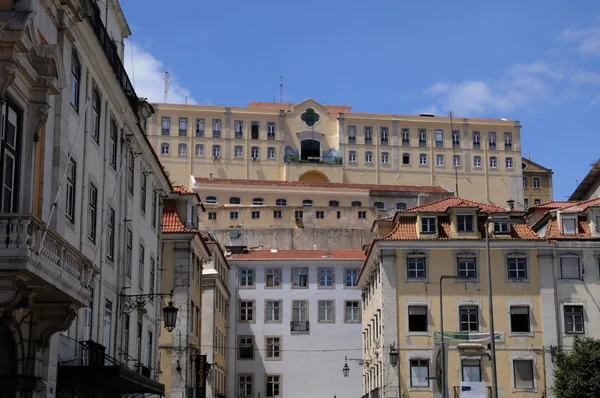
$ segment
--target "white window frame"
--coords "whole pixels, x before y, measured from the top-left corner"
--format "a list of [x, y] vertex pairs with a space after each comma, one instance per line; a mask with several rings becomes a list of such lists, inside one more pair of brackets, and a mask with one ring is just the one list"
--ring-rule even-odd
[[348, 159], [349, 163], [356, 163], [356, 151], [352, 150], [348, 152]]
[[453, 155], [453, 166], [457, 168], [460, 168], [461, 166], [461, 159], [460, 155]]
[[[265, 299], [265, 323], [282, 323], [282, 316], [283, 304], [282, 300]], [[273, 305], [271, 307], [269, 303], [277, 303], [278, 307]], [[268, 319], [270, 315], [272, 319]], [[274, 315], [277, 314], [277, 316]]]
[[[506, 268], [505, 273], [506, 281], [517, 282], [525, 282], [529, 281], [530, 273], [530, 264], [528, 256], [526, 254], [517, 252], [513, 252], [506, 255], [506, 261], [505, 259]], [[509, 263], [511, 259], [523, 259], [525, 262], [525, 274], [526, 274], [524, 278], [514, 277], [510, 277], [510, 270]]]
[[[577, 218], [575, 217], [565, 217], [561, 215], [561, 230], [562, 234], [567, 235], [576, 235], [577, 233], [578, 227]], [[568, 232], [565, 228], [565, 221], [572, 222], [573, 224], [573, 228], [572, 232]]]
[[195, 155], [196, 157], [200, 157], [204, 156], [204, 144], [195, 144]]
[[381, 163], [384, 164], [389, 164], [389, 152], [382, 152], [381, 155]]
[[510, 169], [514, 168], [513, 167], [513, 158], [511, 157], [506, 157], [505, 160], [505, 168]]
[[[318, 300], [317, 305], [318, 310], [317, 313], [317, 317], [318, 323], [336, 323], [335, 314], [335, 308], [336, 304], [334, 299], [325, 299], [323, 300]], [[322, 315], [321, 310], [325, 310], [324, 314], [325, 316], [324, 320], [321, 316]], [[322, 306], [325, 304], [330, 304], [330, 306]]]
[[[472, 233], [476, 232], [476, 224], [477, 220], [473, 214], [457, 214], [456, 217], [456, 229], [458, 233]], [[471, 222], [472, 230], [468, 231], [469, 230], [460, 230], [459, 227], [460, 225], [459, 221], [459, 217], [471, 217]], [[466, 227], [466, 223], [464, 223], [463, 227]], [[465, 220], [467, 219], [462, 219]]]
[[[428, 280], [428, 260], [426, 254], [421, 254], [417, 255], [411, 255], [406, 257], [405, 272], [405, 279], [407, 282], [411, 281], [415, 281], [420, 282]], [[423, 259], [424, 265], [424, 271], [425, 277], [409, 277], [409, 265], [410, 261], [417, 259]]]
[[439, 167], [444, 167], [444, 155], [442, 154], [437, 154], [436, 157], [436, 166]]
[[[582, 262], [580, 256], [574, 253], [564, 253], [559, 256], [559, 274], [561, 280], [573, 281], [577, 281], [582, 279]], [[573, 278], [568, 278], [564, 277], [563, 272], [563, 259], [577, 259], [577, 277]]]
[[[344, 303], [344, 323], [349, 324], [354, 324], [361, 323], [362, 316], [361, 311], [361, 305], [360, 300], [345, 300]], [[353, 315], [355, 311], [355, 309], [358, 316], [357, 320], [352, 319], [350, 321], [348, 315], [350, 310]], [[351, 307], [348, 306], [348, 303], [358, 303], [357, 307], [354, 307], [354, 305]]]
[[161, 155], [168, 155], [169, 153], [170, 147], [169, 143], [161, 143]]
[[[405, 316], [406, 328], [405, 328], [407, 336], [429, 336], [431, 331], [431, 323], [430, 304], [428, 300], [410, 299], [405, 302]], [[409, 311], [410, 307], [425, 307], [425, 313], [427, 326], [425, 331], [411, 331], [409, 326], [410, 324], [410, 316]]]
[[365, 154], [365, 162], [368, 163], [373, 163], [373, 152], [371, 151], [366, 151]]
[[428, 162], [427, 161], [427, 154], [423, 153], [420, 153], [419, 156], [419, 166], [427, 166]]
[[[527, 355], [513, 354], [510, 356], [511, 382], [512, 392], [530, 392], [537, 393], [538, 386], [537, 381], [536, 375], [537, 371], [537, 363], [535, 355]], [[521, 360], [532, 361], [532, 368], [533, 388], [528, 389], [518, 388], [515, 387], [515, 380], [514, 361], [518, 361]]]
[[234, 147], [234, 157], [240, 159], [238, 158], [243, 158], [243, 147], [238, 145]]
[[493, 169], [497, 169], [498, 167], [497, 161], [497, 157], [493, 156], [492, 155], [489, 159], [489, 167]]
[[[506, 308], [508, 319], [508, 337], [534, 337], [533, 304], [531, 300], [525, 299], [506, 299]], [[511, 311], [511, 307], [529, 307], [529, 332], [513, 332], [512, 329]]]
[[482, 160], [481, 156], [474, 156], [474, 168], [481, 168], [482, 166]]
[[[461, 357], [460, 360], [460, 366], [461, 378], [460, 380], [464, 382], [465, 381], [465, 377], [464, 368], [465, 370], [464, 361], [468, 361], [472, 363], [478, 362], [479, 374], [479, 380], [475, 380], [476, 381], [474, 382], [479, 382], [483, 381], [482, 368], [482, 360], [478, 358], [470, 357]], [[475, 366], [471, 365], [466, 368], [475, 368]], [[469, 380], [470, 382], [474, 381], [474, 380]]]
[[[255, 288], [256, 286], [256, 270], [253, 268], [246, 267], [242, 267], [240, 268], [239, 269], [239, 287], [242, 288], [246, 289], [251, 288]], [[252, 280], [252, 284], [248, 284], [248, 280], [250, 276]]]
[[541, 188], [541, 177], [534, 177], [536, 176], [532, 177], [532, 188], [537, 189]]
[[275, 148], [273, 147], [268, 147], [267, 150], [267, 159], [270, 160], [275, 160]]
[[[566, 302], [561, 304], [562, 312], [561, 310], [562, 316], [562, 328], [564, 335], [572, 336], [575, 335], [582, 335], [586, 334], [586, 325], [587, 327], [586, 318], [586, 309], [583, 303]], [[566, 312], [565, 314], [566, 307], [580, 307], [582, 310], [581, 314], [582, 318], [582, 331], [567, 331], [566, 316]]]
[[178, 144], [178, 156], [187, 156], [187, 144], [183, 143], [179, 143], [181, 144]]
[[[437, 231], [437, 227], [436, 216], [422, 216], [421, 219], [421, 233], [428, 234], [435, 234]], [[425, 223], [425, 219], [429, 221], [433, 220], [433, 230], [431, 230], [429, 223]], [[424, 227], [427, 226], [427, 228]]]
[[413, 351], [407, 353], [405, 357], [406, 359], [405, 365], [408, 370], [406, 373], [407, 380], [406, 380], [408, 391], [433, 391], [433, 386], [434, 384], [431, 379], [428, 382], [428, 386], [412, 386], [411, 363], [412, 360], [423, 360], [428, 361], [428, 374], [430, 378], [433, 374], [432, 367], [432, 361], [431, 354], [425, 353], [422, 351]]

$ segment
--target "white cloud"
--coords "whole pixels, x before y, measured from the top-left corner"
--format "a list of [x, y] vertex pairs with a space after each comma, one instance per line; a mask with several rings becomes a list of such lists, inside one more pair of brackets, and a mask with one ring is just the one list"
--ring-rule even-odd
[[[139, 97], [146, 97], [151, 102], [164, 102], [164, 73], [166, 69], [163, 63], [149, 52], [145, 50], [129, 39], [126, 44], [125, 53], [125, 67], [130, 78], [134, 86], [136, 93]], [[187, 103], [192, 104], [196, 103], [189, 89], [181, 85], [173, 72], [169, 70], [170, 76], [170, 82], [168, 96], [168, 103]], [[211, 102], [206, 99], [202, 102]]]
[[426, 95], [427, 94], [434, 95], [438, 95], [443, 93], [447, 91], [451, 87], [450, 85], [446, 83], [438, 82], [433, 85], [429, 88], [425, 90]]
[[[600, 23], [587, 28], [578, 29], [572, 28], [564, 29], [559, 35], [559, 39], [565, 42], [577, 42], [577, 49], [581, 54], [593, 56], [600, 56]], [[600, 16], [596, 20], [600, 22]]]

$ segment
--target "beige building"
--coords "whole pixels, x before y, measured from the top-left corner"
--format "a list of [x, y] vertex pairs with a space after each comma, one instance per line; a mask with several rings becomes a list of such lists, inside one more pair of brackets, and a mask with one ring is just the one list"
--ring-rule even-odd
[[552, 170], [544, 167], [526, 158], [522, 158], [523, 183], [524, 199], [524, 208], [527, 209], [532, 206], [534, 206], [554, 200], [553, 199], [553, 182], [552, 178], [553, 174]]
[[320, 104], [311, 98], [296, 104], [261, 102], [251, 102], [246, 107], [167, 104], [155, 104], [156, 114], [149, 119], [149, 137], [172, 179], [181, 184], [186, 184], [190, 175], [207, 178], [281, 181], [322, 181], [335, 183], [442, 186], [454, 192], [458, 186], [458, 195], [487, 203], [503, 204], [510, 199], [516, 200], [516, 207], [523, 207], [523, 190], [521, 166], [521, 127], [518, 121], [501, 119], [454, 118], [452, 124], [449, 117], [428, 114], [414, 115], [384, 114], [353, 112], [350, 106]]
[[593, 164], [590, 170], [569, 198], [569, 201], [587, 200], [595, 198], [600, 197], [600, 160]]
[[[370, 247], [358, 281], [363, 293], [363, 357], [365, 361], [364, 392], [380, 397], [441, 397], [442, 386], [440, 344], [441, 329], [440, 318], [443, 310], [448, 396], [457, 397], [462, 382], [483, 382], [489, 388], [491, 384], [491, 364], [488, 356], [489, 330], [485, 228], [491, 216], [498, 218], [488, 224], [493, 285], [496, 352], [499, 396], [509, 397], [540, 396], [546, 393], [544, 339], [546, 317], [555, 318], [554, 312], [546, 312], [541, 297], [539, 254], [549, 246], [527, 224], [523, 212], [457, 198], [450, 198], [398, 212], [393, 220], [379, 220], [374, 227], [378, 237]], [[393, 346], [400, 352], [397, 367], [391, 366], [389, 353]], [[469, 277], [469, 281], [447, 280], [448, 277]], [[510, 217], [510, 223], [499, 217]], [[442, 301], [439, 286], [443, 286]]]
[[163, 201], [162, 236], [163, 254], [160, 278], [160, 288], [163, 293], [173, 291], [172, 302], [179, 309], [175, 329], [169, 332], [163, 328], [159, 337], [160, 369], [159, 381], [165, 385], [165, 396], [174, 398], [200, 396], [198, 383], [205, 378], [205, 374], [199, 371], [196, 358], [204, 353], [201, 347], [202, 338], [203, 299], [203, 268], [211, 256], [211, 252], [205, 241], [204, 236], [197, 228], [197, 209], [202, 205], [199, 196], [178, 185], [173, 193]]

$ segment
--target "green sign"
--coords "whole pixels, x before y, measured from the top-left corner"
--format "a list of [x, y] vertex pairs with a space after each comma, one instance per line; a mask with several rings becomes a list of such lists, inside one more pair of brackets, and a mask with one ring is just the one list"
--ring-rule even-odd
[[[478, 342], [489, 341], [490, 339], [489, 333], [467, 332], [444, 332], [444, 342]], [[496, 332], [494, 335], [496, 341], [504, 341], [504, 332]], [[434, 341], [436, 342], [441, 341], [441, 332], [434, 332]]]

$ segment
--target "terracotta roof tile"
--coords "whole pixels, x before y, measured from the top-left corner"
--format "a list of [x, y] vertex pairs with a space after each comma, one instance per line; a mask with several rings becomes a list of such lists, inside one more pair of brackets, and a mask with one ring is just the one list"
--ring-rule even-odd
[[247, 253], [235, 253], [230, 256], [229, 260], [312, 260], [316, 259], [331, 260], [364, 260], [366, 257], [365, 252], [361, 250], [280, 250], [276, 251], [266, 250], [251, 250]]
[[587, 210], [590, 206], [600, 205], [600, 198], [595, 198], [590, 200], [581, 202], [577, 202], [571, 206], [562, 209], [562, 213], [580, 213]]
[[446, 188], [439, 186], [422, 186], [400, 185], [353, 184], [347, 183], [296, 181], [253, 180], [235, 179], [214, 179], [197, 177], [195, 181], [199, 184], [238, 185], [265, 187], [277, 187], [300, 188], [344, 189], [356, 189], [371, 190], [392, 191], [415, 192], [446, 193], [450, 192]]
[[390, 234], [382, 238], [382, 240], [417, 240], [418, 238], [416, 226], [416, 217], [402, 217], [398, 219], [395, 227]]
[[538, 205], [532, 206], [529, 208], [530, 210], [537, 209], [560, 209], [572, 206], [573, 205], [579, 203], [579, 201], [550, 201]]
[[584, 217], [579, 217], [578, 222], [578, 230], [576, 234], [567, 235], [563, 234], [559, 226], [557, 219], [555, 218], [549, 221], [547, 230], [544, 238], [549, 239], [563, 239], [567, 240], [580, 239], [588, 239], [592, 238], [591, 230], [587, 221]]
[[450, 208], [462, 207], [465, 208], [478, 208], [482, 211], [491, 213], [498, 212], [502, 212], [504, 213], [508, 211], [507, 209], [497, 206], [482, 203], [456, 197], [449, 197], [426, 204], [401, 210], [398, 212], [405, 213], [423, 212], [444, 213]]
[[168, 203], [165, 201], [162, 220], [162, 233], [187, 232], [198, 233], [199, 231], [184, 226], [181, 222], [177, 213], [175, 203]]
[[173, 186], [173, 191], [180, 194], [186, 194], [184, 195], [191, 194], [195, 194], [194, 192], [188, 189], [184, 186], [183, 185], [179, 185], [177, 186]]

